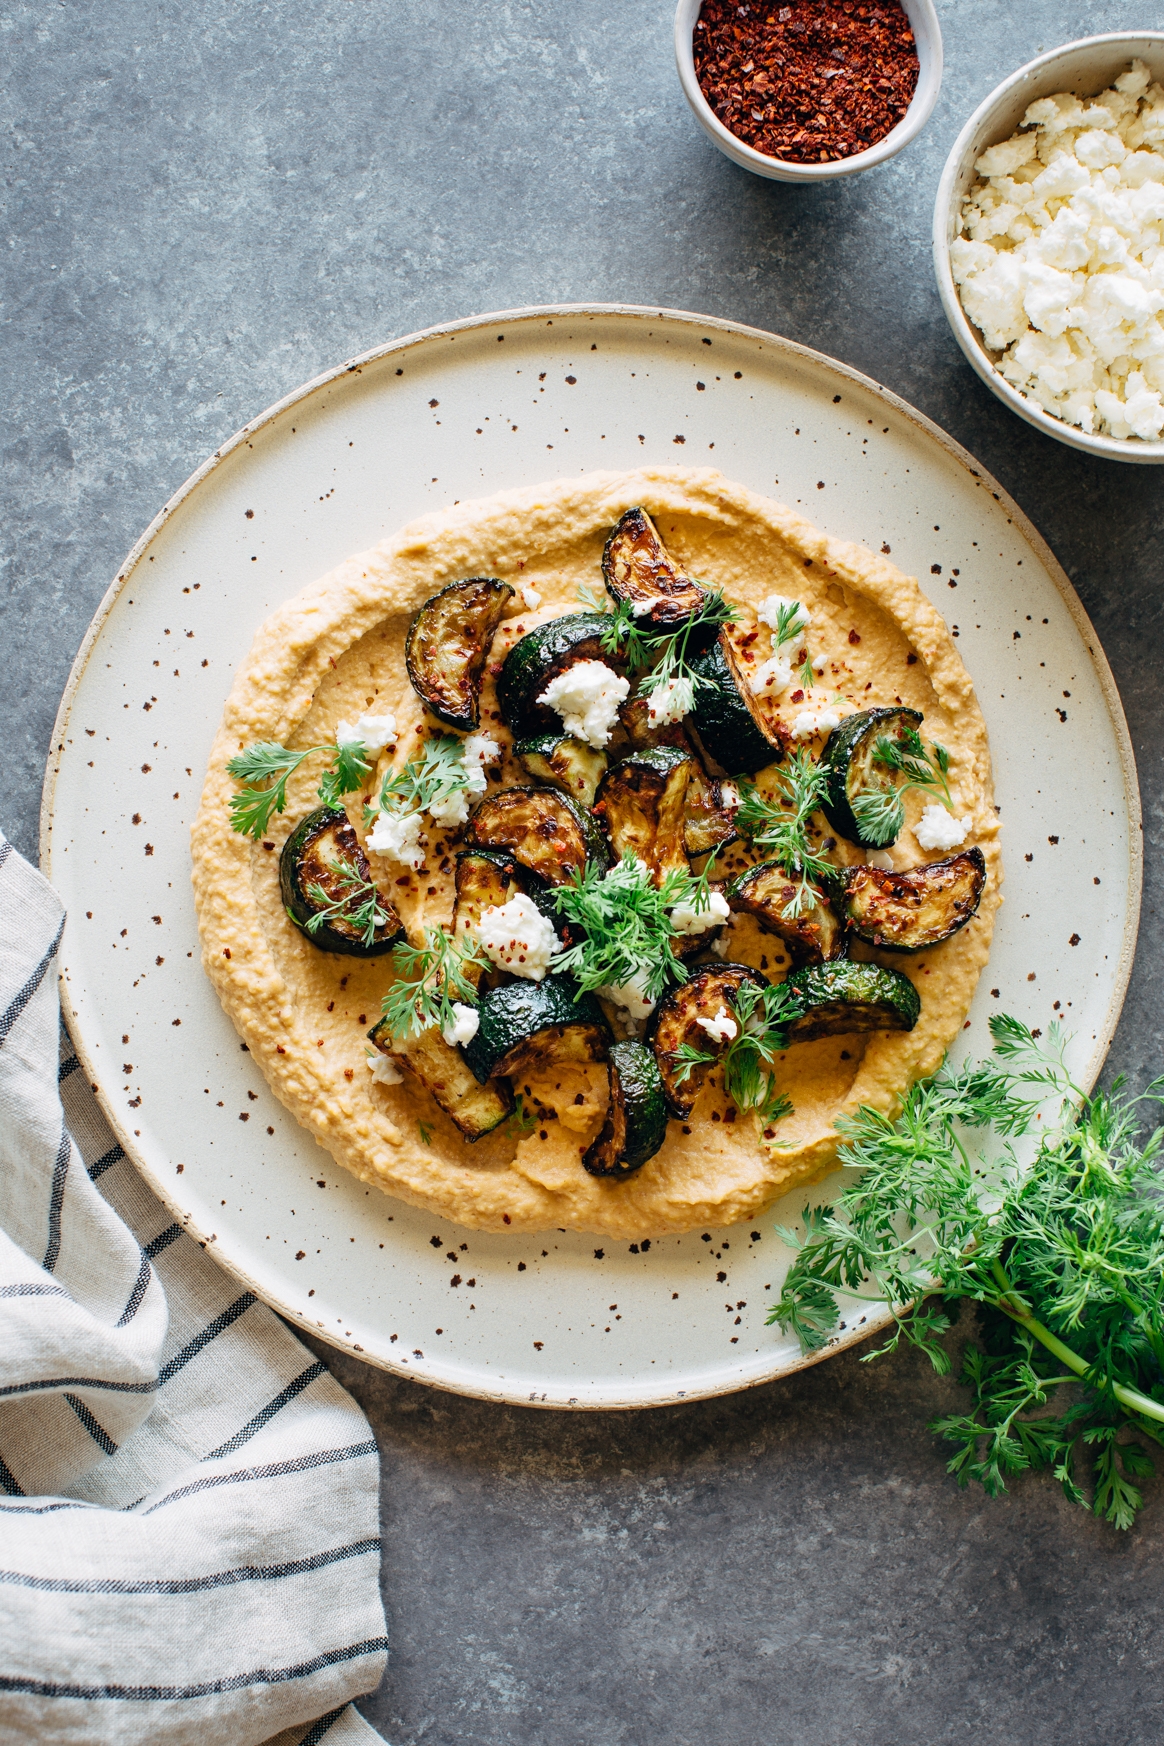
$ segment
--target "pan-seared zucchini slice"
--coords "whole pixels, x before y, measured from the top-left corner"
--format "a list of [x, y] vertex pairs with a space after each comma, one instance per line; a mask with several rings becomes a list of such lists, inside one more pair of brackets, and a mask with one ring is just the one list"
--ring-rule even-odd
[[408, 676], [419, 698], [438, 720], [457, 729], [476, 728], [479, 724], [479, 704], [483, 673], [490, 646], [506, 605], [514, 591], [508, 584], [496, 579], [476, 578], [451, 584], [429, 599], [415, 615], [407, 636], [405, 654]]
[[878, 1031], [912, 1031], [920, 1015], [921, 1000], [911, 981], [900, 972], [873, 964], [841, 959], [792, 971], [784, 985], [797, 994], [805, 1011], [787, 1028], [790, 1045], [828, 1036]]
[[[280, 881], [282, 900], [288, 916], [311, 943], [323, 951], [362, 957], [382, 955], [404, 936], [404, 929], [394, 909], [374, 884], [367, 859], [345, 811], [322, 806], [306, 816], [286, 840], [280, 856]], [[373, 918], [372, 903], [379, 917], [369, 939], [368, 921]]]
[[829, 775], [821, 807], [835, 831], [854, 843], [869, 847], [885, 847], [896, 838], [888, 838], [876, 843], [863, 834], [852, 808], [852, 801], [860, 792], [882, 790], [895, 786], [891, 772], [874, 764], [876, 743], [883, 738], [903, 744], [907, 732], [919, 730], [923, 717], [917, 710], [898, 706], [885, 706], [861, 711], [846, 718], [831, 732], [821, 755], [821, 763]]
[[609, 1077], [610, 1097], [606, 1121], [595, 1140], [583, 1155], [583, 1166], [592, 1175], [622, 1177], [636, 1170], [659, 1150], [666, 1136], [667, 1106], [661, 1077], [652, 1049], [635, 1040], [612, 1044], [609, 1051]]
[[715, 642], [691, 663], [692, 669], [708, 683], [697, 688], [692, 719], [707, 754], [729, 773], [753, 773], [783, 758], [785, 747], [777, 729], [765, 721], [725, 629], [721, 628]]
[[[453, 935], [459, 942], [466, 934], [475, 942], [477, 926], [486, 907], [503, 907], [523, 886], [516, 858], [507, 850], [471, 849], [459, 852], [456, 858], [454, 907], [452, 929]], [[479, 964], [469, 964], [462, 967], [462, 975], [475, 988], [479, 987], [485, 967]]]
[[980, 848], [975, 847], [952, 856], [904, 871], [885, 870], [865, 865], [852, 868], [847, 876], [842, 908], [849, 929], [860, 938], [881, 949], [913, 953], [936, 945], [952, 936], [970, 921], [978, 909], [986, 877], [985, 859]]
[[536, 701], [550, 683], [570, 667], [584, 660], [600, 661], [620, 673], [625, 664], [615, 655], [604, 652], [601, 639], [612, 623], [606, 615], [591, 612], [573, 614], [545, 622], [518, 640], [505, 659], [497, 684], [498, 703], [503, 719], [517, 737], [530, 738], [562, 729], [558, 712]]
[[607, 768], [608, 761], [605, 753], [572, 736], [559, 732], [516, 742], [513, 749], [515, 756], [530, 776], [562, 791], [579, 807], [588, 810], [593, 806], [597, 787]]
[[684, 850], [689, 857], [701, 856], [736, 841], [739, 836], [736, 819], [741, 797], [732, 783], [705, 776], [701, 770], [697, 770], [688, 787], [685, 801], [683, 830]]
[[438, 1029], [432, 1028], [394, 1043], [384, 1020], [367, 1034], [373, 1045], [404, 1069], [422, 1085], [468, 1139], [473, 1141], [492, 1131], [513, 1112], [514, 1103], [511, 1087], [502, 1079], [481, 1085], [470, 1070], [460, 1050], [446, 1043]]
[[592, 818], [555, 789], [522, 787], [503, 790], [484, 800], [466, 829], [465, 840], [468, 846], [511, 850], [517, 860], [552, 886], [569, 883], [592, 859], [609, 866], [609, 858], [602, 836]]
[[671, 746], [635, 752], [611, 767], [599, 785], [595, 810], [604, 823], [616, 858], [620, 860], [628, 851], [634, 853], [659, 877], [672, 868], [687, 868], [684, 850], [684, 804], [689, 782], [699, 769], [691, 755]]
[[649, 699], [639, 693], [628, 698], [619, 708], [619, 720], [634, 749], [641, 750], [665, 745], [678, 747], [686, 751], [692, 752], [691, 740], [681, 722], [671, 722], [664, 725], [652, 725], [649, 715]]
[[769, 860], [748, 868], [734, 880], [728, 889], [728, 900], [732, 907], [755, 916], [763, 928], [779, 936], [792, 948], [795, 962], [818, 962], [836, 959], [844, 955], [847, 945], [844, 928], [830, 904], [828, 893], [814, 882], [806, 882], [807, 890], [797, 903], [803, 882], [789, 876], [779, 861]]
[[553, 974], [540, 983], [516, 981], [487, 992], [479, 1002], [479, 1031], [464, 1048], [465, 1059], [480, 1083], [499, 1075], [508, 1077], [536, 1072], [561, 1065], [603, 1061], [607, 1056], [611, 1035], [598, 1003], [591, 994], [579, 994], [570, 978]]
[[623, 514], [606, 541], [602, 563], [605, 588], [617, 603], [628, 603], [644, 628], [669, 631], [678, 628], [703, 607], [709, 597], [707, 591], [670, 558], [650, 517], [641, 507], [633, 507]]
[[654, 1051], [670, 1112], [682, 1119], [689, 1117], [707, 1074], [707, 1064], [695, 1067], [688, 1077], [678, 1080], [681, 1064], [678, 1052], [685, 1045], [705, 1053], [726, 1048], [726, 1042], [717, 1045], [698, 1021], [717, 1018], [722, 1010], [734, 1011], [734, 995], [748, 981], [764, 987], [766, 979], [750, 966], [729, 963], [707, 968], [664, 996], [656, 1008], [648, 1025], [647, 1040]]

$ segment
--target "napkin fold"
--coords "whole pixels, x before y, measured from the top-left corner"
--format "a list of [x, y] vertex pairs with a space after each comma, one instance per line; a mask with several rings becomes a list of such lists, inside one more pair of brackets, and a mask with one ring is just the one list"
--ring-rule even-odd
[[349, 1702], [377, 1685], [386, 1662], [386, 1626], [379, 1592], [378, 1455], [368, 1422], [327, 1371], [250, 1292], [221, 1272], [145, 1187], [102, 1117], [80, 1064], [60, 1029], [55, 960], [66, 922], [53, 888], [0, 837], [0, 1743], [247, 1746], [277, 1737], [277, 1746], [367, 1746], [380, 1739]]

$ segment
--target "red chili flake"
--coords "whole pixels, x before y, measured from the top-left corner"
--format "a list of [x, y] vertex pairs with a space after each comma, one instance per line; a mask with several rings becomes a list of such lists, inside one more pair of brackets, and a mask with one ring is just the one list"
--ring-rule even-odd
[[736, 0], [705, 0], [693, 36], [694, 65], [702, 92], [720, 121], [742, 141], [767, 156], [802, 163], [826, 162], [851, 156], [878, 143], [903, 119], [917, 85], [919, 66], [913, 34], [900, 0], [861, 4], [854, 0], [795, 0], [778, 8], [741, 6]]

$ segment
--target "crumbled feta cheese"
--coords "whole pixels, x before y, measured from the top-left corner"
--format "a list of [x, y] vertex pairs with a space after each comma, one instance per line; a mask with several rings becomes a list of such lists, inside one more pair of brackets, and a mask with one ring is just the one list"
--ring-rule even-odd
[[584, 660], [576, 663], [552, 680], [537, 701], [555, 710], [560, 715], [566, 732], [601, 750], [608, 744], [620, 705], [629, 694], [630, 682], [600, 661]]
[[791, 682], [793, 674], [792, 666], [785, 657], [779, 654], [774, 654], [754, 670], [749, 677], [750, 688], [755, 695], [770, 693], [774, 695], [786, 689]]
[[725, 934], [711, 942], [710, 949], [713, 954], [722, 959], [726, 958], [730, 944], [729, 935]]
[[398, 737], [397, 721], [393, 712], [386, 711], [381, 714], [362, 714], [353, 725], [343, 721], [337, 723], [335, 731], [336, 744], [340, 746], [351, 745], [361, 745], [366, 752], [377, 755], [386, 747], [395, 745]]
[[476, 781], [478, 773], [488, 765], [499, 762], [502, 756], [502, 747], [487, 733], [477, 733], [468, 736], [462, 743], [462, 752], [465, 765], [470, 777], [470, 785], [473, 792], [484, 792], [483, 780], [479, 789], [474, 789], [472, 785]]
[[389, 859], [394, 860], [418, 870], [424, 864], [424, 850], [421, 844], [427, 840], [420, 836], [424, 816], [419, 812], [401, 813], [380, 812], [367, 839], [368, 849]]
[[951, 243], [950, 262], [964, 308], [1006, 379], [1050, 413], [1089, 432], [1153, 441], [1164, 435], [1164, 90], [1138, 60], [1098, 98], [1087, 100], [1065, 93], [1035, 101], [1027, 110], [1019, 134], [986, 150], [975, 163], [980, 178], [963, 204], [960, 235]]
[[828, 732], [840, 725], [841, 717], [834, 709], [830, 708], [803, 710], [794, 719], [791, 730], [794, 739], [800, 741], [812, 738], [818, 734]]
[[468, 1043], [478, 1032], [480, 1017], [477, 1007], [464, 1003], [455, 1001], [451, 1003], [454, 1021], [442, 1029], [442, 1037], [451, 1046]]
[[685, 904], [678, 904], [670, 911], [670, 920], [673, 931], [679, 935], [694, 935], [719, 926], [730, 918], [730, 906], [722, 893], [709, 890], [709, 907], [697, 909]]
[[740, 806], [742, 799], [739, 789], [734, 782], [725, 780], [720, 782], [720, 798], [721, 806], [725, 808], [734, 808]]
[[691, 679], [678, 677], [665, 682], [648, 695], [648, 720], [651, 727], [664, 726], [679, 722], [694, 707], [694, 685]]
[[484, 911], [475, 931], [483, 948], [493, 963], [519, 977], [539, 982], [545, 978], [552, 956], [561, 949], [561, 942], [552, 925], [526, 894], [518, 893], [502, 906], [489, 906]]
[[366, 1064], [375, 1083], [386, 1085], [395, 1085], [403, 1082], [403, 1073], [396, 1063], [387, 1056], [378, 1053], [366, 1055]]
[[467, 788], [459, 788], [436, 795], [429, 804], [428, 809], [429, 815], [435, 824], [447, 828], [452, 828], [466, 822], [469, 816], [469, 792]]
[[810, 612], [799, 602], [778, 593], [772, 593], [764, 599], [757, 611], [757, 618], [775, 630], [778, 626], [780, 612], [795, 609], [786, 626], [789, 632], [807, 628], [812, 622]]
[[655, 603], [650, 599], [643, 599], [630, 602], [631, 616], [637, 620], [646, 616], [652, 611]]
[[543, 596], [538, 590], [528, 584], [523, 584], [520, 588], [521, 597], [526, 607], [532, 611], [537, 610], [542, 603]]
[[644, 972], [633, 976], [624, 984], [603, 985], [596, 990], [597, 994], [629, 1013], [634, 1020], [642, 1020], [650, 1015], [656, 1003], [645, 991], [646, 976]]
[[726, 1008], [721, 1008], [718, 1014], [712, 1018], [697, 1017], [696, 1022], [714, 1042], [729, 1042], [738, 1035], [738, 1024], [728, 1013]]
[[913, 828], [913, 833], [922, 850], [952, 849], [961, 845], [967, 836], [971, 822], [968, 817], [958, 821], [941, 805], [933, 804], [925, 808], [919, 821]]

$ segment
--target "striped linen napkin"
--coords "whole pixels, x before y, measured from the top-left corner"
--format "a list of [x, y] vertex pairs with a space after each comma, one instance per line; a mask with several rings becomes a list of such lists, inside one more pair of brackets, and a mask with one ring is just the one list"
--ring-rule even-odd
[[380, 1738], [349, 1702], [378, 1684], [388, 1647], [379, 1590], [378, 1457], [368, 1423], [351, 1399], [273, 1314], [216, 1267], [146, 1189], [105, 1123], [70, 1046], [61, 1046], [55, 958], [66, 921], [53, 888], [0, 837], [0, 1743], [245, 1746], [276, 1738], [279, 1746], [368, 1746]]

